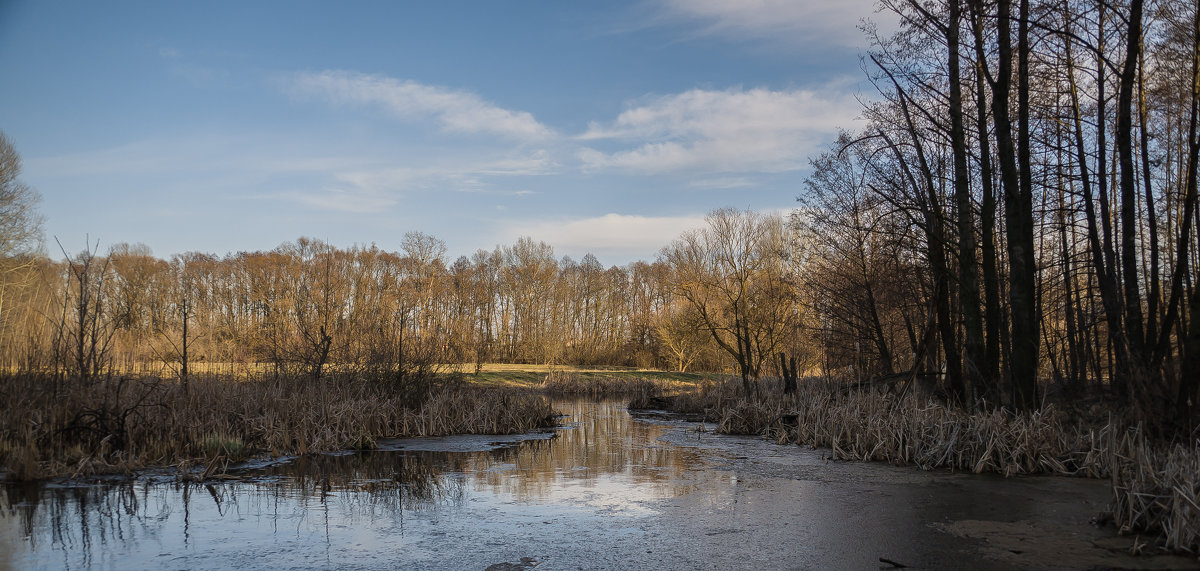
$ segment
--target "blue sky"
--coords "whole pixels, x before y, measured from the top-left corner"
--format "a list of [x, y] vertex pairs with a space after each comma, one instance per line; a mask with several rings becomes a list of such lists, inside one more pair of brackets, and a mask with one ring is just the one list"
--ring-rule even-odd
[[447, 242], [450, 259], [528, 236], [552, 244], [559, 256], [593, 253], [606, 265], [649, 259], [682, 230], [701, 224], [704, 213], [722, 206], [779, 211], [793, 207], [810, 155], [826, 146], [838, 128], [854, 128], [862, 98], [871, 96], [858, 60], [866, 42], [856, 25], [861, 18], [879, 19], [869, 0], [636, 0], [621, 2], [220, 2], [85, 2], [0, 0], [0, 125], [24, 159], [23, 180], [41, 192], [49, 248], [56, 236], [73, 251], [82, 248], [86, 234], [106, 248], [115, 242], [144, 242], [161, 258], [189, 250], [216, 253], [264, 250], [305, 235], [343, 246], [372, 243], [394, 251], [406, 231], [423, 231]]

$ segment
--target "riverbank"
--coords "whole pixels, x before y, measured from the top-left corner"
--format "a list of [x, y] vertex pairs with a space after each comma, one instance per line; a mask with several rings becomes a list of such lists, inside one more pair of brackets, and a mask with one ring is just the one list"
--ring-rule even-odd
[[27, 480], [58, 476], [78, 477], [104, 473], [124, 473], [150, 466], [185, 466], [203, 463], [208, 473], [253, 455], [296, 455], [317, 452], [372, 448], [379, 438], [457, 434], [511, 434], [553, 425], [556, 415], [544, 397], [527, 391], [474, 385], [456, 376], [402, 380], [333, 374], [317, 380], [302, 376], [243, 380], [198, 378], [185, 385], [170, 379], [119, 377], [94, 380], [62, 379], [44, 375], [13, 375], [0, 379], [0, 464], [4, 469], [4, 479]]
[[780, 383], [761, 382], [755, 395], [745, 397], [739, 382], [705, 383], [696, 391], [677, 395], [653, 396], [630, 403], [632, 408], [655, 408], [702, 417], [720, 433], [761, 435], [775, 441], [828, 449], [832, 459], [887, 462], [898, 465], [1004, 475], [1052, 474], [1111, 480], [1112, 508], [1106, 515], [1125, 533], [1148, 535], [1153, 546], [1174, 552], [1200, 553], [1200, 442], [1172, 443], [1151, 440], [1139, 428], [1111, 420], [1099, 425], [1084, 424], [1049, 407], [1034, 413], [1016, 413], [1001, 409], [969, 412], [911, 394], [895, 395], [869, 390], [848, 390], [823, 382], [811, 382], [792, 395], [784, 394]]
[[343, 450], [371, 449], [380, 438], [466, 434], [513, 434], [554, 425], [555, 415], [543, 395], [589, 396], [654, 394], [692, 390], [710, 376], [616, 367], [598, 368], [489, 364], [477, 373], [465, 374], [448, 365], [446, 374], [404, 377], [335, 371], [315, 380], [303, 375], [274, 375], [268, 370], [232, 369], [230, 374], [207, 373], [194, 376], [186, 386], [175, 379], [130, 375], [84, 380], [33, 374], [11, 374], [0, 377], [0, 479], [25, 480], [128, 472], [147, 467], [204, 465], [204, 474], [221, 473], [228, 464], [255, 455], [279, 456]]
[[1027, 415], [1000, 410], [967, 412], [912, 395], [898, 396], [813, 381], [787, 396], [777, 382], [760, 381], [756, 394], [747, 399], [738, 380], [720, 376], [618, 369], [583, 370], [559, 367], [499, 366], [476, 375], [455, 374], [409, 382], [334, 374], [317, 381], [304, 377], [221, 380], [214, 378], [194, 379], [186, 389], [176, 381], [125, 377], [83, 382], [28, 375], [7, 377], [0, 382], [0, 460], [7, 480], [129, 472], [149, 466], [175, 466], [215, 474], [252, 455], [290, 456], [321, 452], [372, 449], [381, 438], [462, 434], [512, 434], [554, 425], [555, 414], [544, 395], [628, 398], [632, 408], [662, 409], [705, 420], [719, 433], [764, 436], [773, 441], [828, 449], [832, 459], [873, 461], [935, 469], [1004, 475], [1051, 474], [1110, 480], [1113, 499], [1107, 517], [1128, 534], [1149, 534], [1152, 546], [1188, 554], [1200, 551], [1200, 446], [1151, 441], [1140, 430], [1111, 422], [1089, 426], [1051, 408]]
[[1008, 478], [897, 467], [883, 463], [830, 462], [826, 450], [776, 445], [759, 437], [715, 435], [696, 423], [630, 414], [621, 400], [563, 398], [550, 403], [565, 415], [551, 438], [457, 436], [382, 441], [375, 450], [307, 455], [230, 468], [229, 477], [198, 482], [166, 476], [0, 485], [0, 568], [72, 567], [180, 568], [499, 569], [637, 568], [873, 569], [888, 566], [885, 560], [920, 569], [1195, 569], [1195, 558], [1129, 556], [1132, 539], [1115, 537], [1111, 528], [1088, 523], [1107, 504], [1108, 490], [1103, 481], [1047, 477]]

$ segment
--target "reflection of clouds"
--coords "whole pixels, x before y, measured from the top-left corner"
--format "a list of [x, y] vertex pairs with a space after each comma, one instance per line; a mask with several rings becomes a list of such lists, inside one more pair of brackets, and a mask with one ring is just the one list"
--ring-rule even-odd
[[681, 474], [698, 462], [694, 453], [659, 444], [657, 440], [667, 430], [664, 426], [634, 421], [624, 409], [624, 403], [593, 403], [585, 401], [567, 401], [553, 404], [556, 409], [572, 418], [572, 426], [561, 430], [554, 441], [528, 443], [516, 450], [512, 459], [503, 464], [489, 464], [473, 473], [474, 489], [513, 496], [521, 502], [560, 503], [585, 506], [608, 505], [639, 511], [642, 503], [676, 496], [691, 491]]
[[565, 482], [551, 493], [548, 499], [553, 502], [581, 506], [594, 510], [601, 510], [607, 515], [627, 515], [631, 516], [644, 515], [657, 512], [651, 507], [650, 502], [672, 496], [660, 486], [646, 485], [631, 486], [626, 477], [615, 478], [607, 476], [585, 483]]
[[356, 565], [387, 565], [401, 549], [404, 560], [437, 564], [441, 529], [468, 536], [511, 533], [514, 528], [534, 535], [565, 528], [609, 526], [611, 515], [629, 519], [613, 533], [637, 534], [647, 518], [656, 515], [661, 501], [701, 488], [728, 487], [717, 472], [695, 472], [701, 461], [695, 451], [657, 442], [668, 426], [634, 421], [619, 403], [559, 402], [554, 408], [569, 414], [574, 422], [553, 440], [531, 440], [514, 447], [472, 453], [448, 453], [429, 450], [312, 455], [244, 471], [245, 480], [198, 483], [147, 480], [65, 488], [4, 486], [0, 504], [0, 545], [15, 527], [27, 539], [8, 551], [17, 561], [44, 564], [50, 561], [70, 567], [113, 566], [131, 568], [169, 566], [196, 567], [236, 565], [229, 555], [260, 552], [281, 566], [311, 565], [312, 557], [325, 553], [336, 568], [336, 557], [350, 557]]
[[[1088, 512], [1103, 505], [1105, 485], [1053, 478], [1001, 479], [923, 472], [877, 464], [827, 463], [819, 455], [757, 439], [687, 434], [676, 424], [632, 421], [620, 406], [567, 402], [555, 407], [573, 414], [576, 422], [553, 441], [532, 441], [513, 448], [463, 453], [433, 451], [370, 452], [307, 456], [243, 472], [249, 479], [195, 484], [159, 479], [89, 485], [0, 484], [0, 570], [8, 563], [17, 568], [416, 568], [479, 569], [529, 556], [551, 568], [871, 568], [881, 552], [920, 567], [947, 567], [944, 554], [965, 549], [964, 567], [973, 560], [962, 541], [927, 525], [948, 518], [1004, 518], [1037, 521], [1086, 521]], [[1101, 550], [1100, 566], [1114, 562], [1111, 553]]]

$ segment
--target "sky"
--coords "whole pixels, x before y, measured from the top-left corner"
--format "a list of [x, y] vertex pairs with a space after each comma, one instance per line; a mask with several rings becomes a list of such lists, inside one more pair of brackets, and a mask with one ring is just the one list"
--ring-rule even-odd
[[22, 180], [42, 195], [48, 253], [59, 255], [55, 237], [72, 253], [97, 240], [102, 251], [120, 242], [147, 244], [159, 258], [190, 251], [218, 254], [271, 249], [305, 235], [342, 247], [371, 244], [398, 251], [405, 232], [422, 232], [446, 241], [448, 260], [529, 237], [552, 244], [557, 255], [578, 259], [590, 252], [607, 266], [654, 259], [657, 251], [688, 228], [702, 226], [705, 213], [722, 207], [785, 212], [794, 207], [812, 155], [826, 148], [839, 130], [858, 127], [862, 102], [872, 97], [859, 57], [868, 44], [859, 24], [864, 18], [888, 25], [869, 0], [708, 0], [530, 1], [165, 2], [0, 0], [0, 127], [23, 158]]

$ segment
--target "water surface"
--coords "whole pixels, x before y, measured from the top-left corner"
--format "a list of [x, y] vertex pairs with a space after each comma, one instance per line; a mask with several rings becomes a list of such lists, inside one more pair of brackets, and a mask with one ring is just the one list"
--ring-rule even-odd
[[1002, 478], [927, 472], [885, 465], [827, 461], [821, 451], [706, 433], [696, 424], [629, 416], [621, 403], [561, 402], [555, 406], [568, 415], [559, 431], [525, 438], [463, 437], [385, 441], [377, 451], [308, 456], [254, 465], [231, 472], [237, 479], [193, 483], [151, 474], [134, 480], [13, 485], [0, 487], [0, 568], [126, 569], [261, 568], [414, 569], [780, 568], [887, 568], [880, 558], [917, 568], [1193, 567], [1196, 561], [1183, 558], [1132, 559], [1120, 553], [1129, 543], [1088, 522], [1107, 507], [1106, 483], [1058, 478]]

